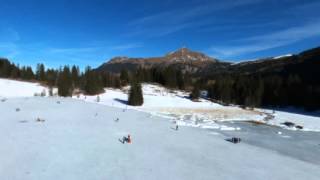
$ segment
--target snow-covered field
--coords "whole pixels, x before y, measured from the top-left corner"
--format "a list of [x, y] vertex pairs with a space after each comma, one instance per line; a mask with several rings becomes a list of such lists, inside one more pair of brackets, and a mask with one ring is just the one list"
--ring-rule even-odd
[[[302, 131], [320, 131], [320, 112], [313, 113], [312, 115], [303, 115], [304, 111], [298, 112], [289, 112], [277, 110], [274, 113], [273, 110], [258, 109], [254, 111], [250, 110], [245, 110], [235, 106], [224, 106], [202, 99], [198, 102], [191, 101], [188, 97], [188, 93], [180, 91], [169, 90], [157, 85], [143, 84], [144, 102], [143, 106], [139, 107], [126, 106], [129, 87], [126, 87], [121, 90], [117, 89], [106, 88], [106, 92], [97, 96], [87, 96], [83, 95], [75, 96], [73, 98], [83, 100], [87, 102], [96, 103], [124, 109], [134, 109], [140, 111], [147, 112], [153, 115], [169, 118], [175, 120], [178, 124], [188, 126], [214, 129], [231, 130], [240, 130], [239, 127], [231, 127], [219, 124], [219, 122], [228, 121], [254, 121], [261, 122], [293, 130], [297, 128], [289, 128], [283, 125], [284, 122], [291, 122], [303, 127]], [[0, 98], [21, 97], [30, 97], [43, 92], [48, 96], [48, 88], [35, 83], [17, 81], [4, 79], [0, 79]], [[265, 121], [268, 114], [274, 117]]]
[[[113, 89], [107, 88], [105, 92], [98, 97], [96, 96], [87, 96], [81, 95], [75, 98], [84, 100], [87, 102], [97, 103], [125, 109], [133, 109], [176, 120], [178, 124], [182, 125], [205, 128], [231, 130], [239, 130], [239, 128], [231, 128], [225, 125], [220, 125], [216, 122], [231, 121], [256, 121], [286, 128], [287, 127], [281, 124], [288, 121], [304, 127], [301, 131], [320, 131], [320, 113], [315, 113], [312, 115], [306, 115], [278, 110], [274, 112], [271, 110], [258, 109], [254, 111], [250, 110], [245, 110], [236, 106], [224, 106], [202, 99], [198, 102], [194, 102], [187, 98], [188, 94], [187, 92], [169, 90], [160, 86], [148, 84], [143, 84], [144, 102], [143, 106], [139, 107], [131, 107], [126, 105], [128, 90], [129, 92], [129, 87], [123, 88], [122, 90], [118, 89]], [[266, 121], [267, 114], [275, 117]], [[287, 128], [293, 130], [297, 130], [294, 128]]]
[[48, 94], [48, 88], [47, 88], [36, 83], [34, 83], [19, 81], [12, 80], [0, 78], [0, 98], [21, 97], [30, 97], [35, 95], [36, 94], [40, 95], [43, 91], [44, 92], [47, 94]]
[[[237, 130], [240, 128], [232, 128], [225, 125], [220, 125], [215, 122], [228, 121], [260, 120], [261, 121], [265, 117], [263, 113], [245, 110], [237, 107], [227, 107], [202, 99], [198, 102], [191, 101], [188, 97], [188, 93], [185, 92], [169, 90], [160, 86], [147, 84], [143, 84], [144, 104], [140, 107], [136, 107], [126, 106], [129, 88], [130, 87], [126, 87], [121, 90], [119, 89], [106, 89], [105, 93], [99, 95], [99, 99], [97, 96], [86, 96], [82, 95], [78, 97], [73, 97], [90, 102], [102, 104], [117, 107], [124, 109], [134, 109], [140, 111], [147, 112], [153, 115], [169, 118], [175, 120], [177, 124], [181, 125], [205, 128], [229, 130]], [[100, 102], [97, 102], [98, 98]]]
[[[180, 127], [178, 131], [173, 129], [174, 124], [160, 117], [155, 116], [151, 117], [146, 113], [133, 110], [124, 111], [121, 109], [77, 100], [69, 98], [59, 98], [31, 97], [29, 98], [10, 98], [0, 104], [0, 174], [1, 180], [34, 180], [38, 179], [45, 180], [95, 180], [114, 179], [118, 180], [125, 179], [160, 179], [177, 180], [200, 179], [204, 180], [221, 179], [245, 179], [249, 180], [264, 179], [292, 179], [301, 179], [316, 180], [320, 178], [319, 153], [319, 148], [315, 142], [308, 139], [299, 141], [296, 156], [276, 151], [278, 147], [293, 149], [289, 142], [290, 138], [275, 135], [271, 139], [263, 130], [259, 134], [261, 143], [272, 144], [271, 149], [250, 141], [249, 137], [251, 132], [247, 129], [243, 131], [218, 131], [188, 127]], [[233, 132], [242, 138], [241, 144], [233, 144], [224, 140], [230, 136], [222, 134], [224, 132]], [[132, 136], [132, 144], [123, 144], [118, 140], [128, 134]], [[299, 158], [305, 156], [312, 157], [313, 161]], [[320, 137], [315, 134], [312, 138], [317, 139]]]
[[[34, 97], [35, 93], [40, 93], [49, 90], [37, 84], [10, 80], [0, 79], [0, 180], [32, 180], [39, 179], [44, 180], [59, 179], [64, 180], [143, 179], [171, 179], [175, 180], [202, 179], [206, 180], [217, 179], [306, 179], [311, 180], [320, 178], [320, 146], [319, 141], [320, 133], [314, 132], [291, 131], [277, 127], [242, 122], [242, 120], [263, 121], [267, 113], [276, 116], [267, 123], [278, 125], [289, 120], [317, 130], [319, 117], [315, 115], [311, 116], [285, 112], [265, 110], [250, 111], [235, 107], [225, 107], [202, 99], [201, 102], [193, 102], [186, 98], [189, 94], [178, 91], [170, 91], [156, 85], [143, 85], [145, 104], [141, 107], [131, 107], [126, 105], [128, 87], [123, 90], [107, 89], [105, 93], [98, 96], [87, 96], [81, 95], [70, 98], [48, 97]], [[118, 140], [130, 133], [132, 139], [132, 144], [123, 144]], [[225, 140], [233, 136], [242, 138], [241, 144], [233, 144]], [[175, 130], [175, 123], [187, 126], [178, 126], [180, 130]], [[203, 127], [195, 128], [188, 126]]]

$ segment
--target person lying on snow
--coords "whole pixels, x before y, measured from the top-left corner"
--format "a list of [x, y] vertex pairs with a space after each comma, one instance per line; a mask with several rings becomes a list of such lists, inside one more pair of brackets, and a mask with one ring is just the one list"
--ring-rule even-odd
[[126, 137], [125, 135], [122, 139], [122, 143], [124, 144], [125, 143], [129, 143], [130, 145], [131, 141], [131, 137], [130, 134]]

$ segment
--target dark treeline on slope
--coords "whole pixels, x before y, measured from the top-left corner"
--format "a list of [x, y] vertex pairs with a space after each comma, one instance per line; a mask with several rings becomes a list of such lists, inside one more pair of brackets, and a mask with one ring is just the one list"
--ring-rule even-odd
[[6, 59], [0, 59], [0, 77], [5, 78], [11, 78], [15, 79], [17, 78], [25, 80], [35, 80], [36, 77], [31, 67], [26, 67], [24, 66], [20, 68], [21, 67], [14, 65], [16, 64], [11, 63]]
[[193, 100], [197, 100], [200, 96], [200, 90], [198, 86], [194, 86], [192, 92], [190, 94], [190, 98]]
[[273, 75], [258, 76], [234, 75], [217, 76], [213, 84], [207, 86], [209, 94], [209, 98], [221, 101], [228, 104], [236, 104], [253, 107], [267, 106], [280, 107], [293, 106], [298, 107], [302, 107], [308, 110], [315, 110], [320, 108], [320, 88], [319, 84], [314, 84], [304, 81], [299, 74], [291, 74], [287, 76]]
[[80, 73], [79, 67], [75, 66], [69, 67], [70, 66], [65, 66], [58, 69], [46, 69], [43, 64], [38, 64], [35, 73], [31, 67], [20, 66], [9, 62], [7, 59], [0, 59], [0, 77], [5, 78], [17, 79], [31, 81], [36, 81], [48, 86], [51, 88], [54, 87], [58, 87], [58, 94], [61, 96], [71, 96], [75, 92], [80, 91], [86, 93], [84, 94], [93, 95], [103, 92], [103, 87], [120, 87], [120, 79], [118, 76], [108, 73], [99, 73], [93, 70], [89, 67], [86, 68], [84, 73]]
[[249, 74], [247, 70], [243, 71], [240, 67], [233, 72], [218, 73], [202, 79], [201, 85], [208, 89], [210, 98], [221, 101], [225, 103], [231, 103], [255, 107], [263, 106], [282, 107], [291, 106], [304, 108], [307, 110], [316, 110], [320, 109], [320, 49], [316, 48], [291, 57], [287, 57], [277, 60], [270, 60], [260, 63], [254, 63], [247, 65], [242, 69], [252, 69], [256, 71]]
[[137, 80], [141, 82], [157, 83], [162, 85], [165, 87], [172, 89], [181, 89], [179, 90], [191, 89], [192, 85], [192, 78], [191, 74], [187, 73], [184, 73], [180, 70], [171, 66], [167, 66], [169, 67], [158, 67], [160, 68], [155, 67], [147, 69], [139, 68], [130, 76], [132, 76]]
[[186, 73], [184, 74], [179, 70], [170, 66], [162, 68], [155, 68], [146, 69], [140, 68], [134, 72], [130, 72], [125, 69], [123, 69], [119, 75], [106, 72], [100, 72], [87, 67], [83, 73], [80, 72], [79, 67], [75, 66], [69, 67], [70, 66], [65, 66], [58, 69], [46, 69], [43, 64], [38, 64], [35, 72], [34, 73], [31, 67], [20, 67], [6, 60], [0, 60], [0, 77], [33, 81], [38, 81], [50, 87], [58, 87], [60, 96], [71, 96], [75, 89], [81, 90], [90, 95], [94, 95], [102, 92], [104, 87], [113, 87], [118, 88], [122, 86], [128, 85], [131, 81], [144, 82], [158, 83], [166, 87], [176, 89], [184, 89], [192, 87], [191, 75]]
[[311, 84], [304, 82], [298, 74], [292, 74], [288, 76], [273, 75], [267, 76], [251, 76], [239, 75], [218, 77], [213, 84], [208, 86], [209, 98], [221, 101], [228, 104], [237, 104], [252, 107], [268, 106], [279, 107], [293, 106], [298, 107], [303, 107], [308, 110], [315, 110], [320, 108], [320, 88], [319, 84]]

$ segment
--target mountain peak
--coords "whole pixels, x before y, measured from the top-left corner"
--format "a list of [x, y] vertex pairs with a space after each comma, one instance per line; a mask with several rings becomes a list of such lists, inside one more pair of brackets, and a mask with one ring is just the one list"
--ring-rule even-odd
[[183, 48], [180, 48], [175, 51], [168, 53], [167, 56], [173, 54], [186, 54], [193, 51], [191, 51], [191, 50], [185, 47], [181, 47]]
[[113, 58], [108, 62], [111, 63], [120, 63], [129, 59], [128, 57], [124, 56], [118, 56]]
[[183, 47], [179, 49], [175, 52], [187, 53], [192, 51], [187, 48], [187, 47]]
[[183, 47], [179, 49], [166, 55], [165, 57], [166, 59], [170, 59], [172, 61], [215, 61], [213, 62], [217, 61], [217, 60], [205, 55], [205, 54], [199, 52], [193, 51], [185, 47]]

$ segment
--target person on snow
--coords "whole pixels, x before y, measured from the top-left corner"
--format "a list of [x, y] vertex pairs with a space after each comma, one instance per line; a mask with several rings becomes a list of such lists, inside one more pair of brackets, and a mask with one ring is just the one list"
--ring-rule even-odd
[[131, 141], [131, 138], [130, 133], [127, 137], [125, 135], [122, 140], [123, 145], [125, 143], [129, 143], [130, 145]]
[[127, 143], [131, 144], [131, 138], [130, 134], [128, 134], [127, 141]]

